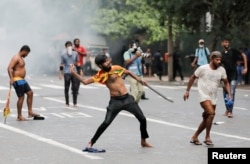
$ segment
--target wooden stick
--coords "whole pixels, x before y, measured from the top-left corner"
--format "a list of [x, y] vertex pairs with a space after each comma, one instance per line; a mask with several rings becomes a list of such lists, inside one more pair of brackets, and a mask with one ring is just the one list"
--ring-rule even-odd
[[174, 101], [169, 97], [167, 97], [163, 95], [159, 92], [150, 86], [148, 85], [146, 85], [146, 86], [157, 94], [159, 95], [166, 100], [173, 103]]

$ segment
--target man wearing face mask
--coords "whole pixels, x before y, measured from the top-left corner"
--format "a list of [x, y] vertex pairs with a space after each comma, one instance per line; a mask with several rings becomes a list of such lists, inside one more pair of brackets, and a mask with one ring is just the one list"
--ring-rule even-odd
[[210, 57], [208, 57], [210, 53], [209, 49], [206, 46], [205, 48], [204, 41], [205, 40], [201, 39], [198, 42], [199, 46], [200, 47], [196, 48], [195, 53], [195, 57], [192, 63], [191, 64], [192, 67], [198, 67], [202, 65], [208, 64], [208, 58]]
[[72, 86], [73, 103], [75, 108], [77, 105], [77, 98], [78, 92], [79, 80], [75, 78], [75, 77], [71, 75], [70, 68], [71, 65], [75, 65], [77, 67], [78, 60], [78, 56], [77, 52], [72, 50], [72, 43], [71, 41], [67, 41], [65, 44], [66, 50], [64, 51], [63, 52], [61, 56], [61, 61], [59, 69], [59, 77], [60, 81], [62, 78], [62, 74], [64, 74], [64, 85], [65, 103], [68, 108], [69, 104], [69, 92], [70, 84], [72, 85], [71, 88]]

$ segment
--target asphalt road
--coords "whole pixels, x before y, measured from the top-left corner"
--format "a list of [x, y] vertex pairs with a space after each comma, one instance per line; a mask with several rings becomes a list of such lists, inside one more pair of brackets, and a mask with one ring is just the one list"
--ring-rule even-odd
[[[191, 137], [201, 120], [202, 109], [200, 107], [197, 96], [197, 90], [195, 86], [191, 89], [189, 101], [184, 102], [182, 97], [186, 87], [182, 85], [159, 85], [149, 82], [152, 87], [161, 93], [173, 99], [174, 103], [168, 102], [147, 88], [145, 88], [147, 96], [150, 100], [142, 100], [139, 104], [148, 120], [148, 130], [150, 137], [148, 140], [155, 148], [142, 148], [140, 145], [139, 123], [133, 116], [126, 112], [121, 112], [100, 138], [94, 146], [96, 148], [102, 148], [106, 149], [106, 153], [87, 153], [82, 151], [104, 118], [106, 109], [109, 99], [109, 95], [108, 91], [104, 86], [97, 84], [92, 84], [87, 86], [81, 85], [80, 93], [78, 99], [78, 107], [65, 107], [63, 81], [54, 76], [35, 76], [26, 78], [34, 91], [33, 110], [47, 118], [42, 121], [31, 120], [22, 122], [16, 121], [16, 102], [17, 98], [14, 90], [12, 88], [11, 105], [11, 115], [8, 116], [6, 124], [4, 124], [4, 118], [0, 116], [0, 140], [1, 144], [0, 149], [1, 154], [0, 159], [1, 164], [68, 164], [88, 163], [105, 164], [136, 164], [140, 163], [149, 164], [206, 164], [208, 147], [204, 144], [200, 146], [196, 146], [189, 143]], [[239, 88], [236, 94], [236, 100], [234, 112], [234, 118], [228, 118], [223, 115], [225, 109], [223, 104], [221, 88], [218, 93], [219, 99], [215, 119], [213, 121], [222, 123], [218, 125], [213, 125], [211, 135], [215, 147], [226, 147], [230, 148], [241, 147], [250, 147], [250, 132], [249, 128], [250, 122], [250, 110], [249, 105], [250, 95], [250, 91]], [[1, 113], [5, 106], [8, 89], [8, 79], [7, 75], [1, 75], [0, 94]], [[23, 115], [27, 117], [27, 107], [24, 103], [23, 111]], [[204, 141], [204, 131], [200, 137], [200, 141]]]

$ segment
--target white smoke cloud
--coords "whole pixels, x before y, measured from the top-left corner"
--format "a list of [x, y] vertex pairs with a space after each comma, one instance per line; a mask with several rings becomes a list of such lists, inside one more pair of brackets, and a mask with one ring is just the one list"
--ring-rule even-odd
[[0, 18], [0, 52], [1, 56], [0, 65], [0, 72], [7, 72], [7, 67], [11, 57], [19, 51], [21, 47], [26, 44], [30, 46], [31, 52], [25, 61], [28, 73], [32, 74], [49, 71], [56, 72], [60, 61], [60, 52], [64, 47], [64, 43], [68, 40], [73, 41], [74, 37], [79, 37], [82, 44], [88, 44], [88, 42], [96, 42], [92, 36], [97, 36], [91, 31], [89, 23], [95, 14], [92, 13], [97, 8], [96, 4], [96, 0], [70, 0], [72, 1], [60, 0], [1, 0], [0, 3], [0, 9], [1, 13]]

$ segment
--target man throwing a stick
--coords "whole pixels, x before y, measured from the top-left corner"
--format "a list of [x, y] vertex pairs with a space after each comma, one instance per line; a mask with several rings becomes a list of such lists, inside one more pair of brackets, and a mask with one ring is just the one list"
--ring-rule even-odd
[[122, 74], [127, 74], [144, 85], [148, 85], [147, 84], [131, 72], [120, 66], [116, 65], [112, 66], [111, 59], [104, 55], [98, 55], [95, 59], [95, 63], [101, 70], [97, 72], [97, 74], [90, 78], [84, 79], [74, 71], [74, 65], [71, 66], [71, 73], [77, 78], [84, 84], [87, 85], [96, 82], [103, 84], [109, 89], [110, 95], [110, 99], [106, 114], [105, 119], [101, 125], [100, 125], [92, 139], [89, 142], [87, 146], [83, 151], [93, 152], [97, 152], [100, 150], [92, 148], [93, 145], [101, 135], [111, 123], [120, 111], [125, 110], [133, 114], [137, 118], [140, 123], [141, 141], [141, 147], [152, 147], [146, 140], [149, 136], [147, 130], [147, 122], [145, 117], [142, 111], [134, 99], [128, 92], [124, 82], [122, 78]]

